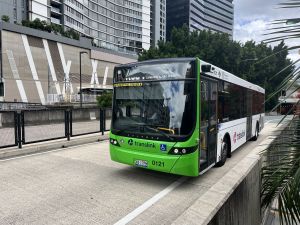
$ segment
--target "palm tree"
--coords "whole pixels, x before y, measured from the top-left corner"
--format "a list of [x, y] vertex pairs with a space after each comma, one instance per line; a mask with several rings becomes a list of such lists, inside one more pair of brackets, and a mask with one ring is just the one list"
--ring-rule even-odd
[[[300, 121], [299, 116], [294, 115], [292, 120], [287, 127], [281, 134], [263, 153], [262, 182], [262, 207], [265, 208], [270, 207], [276, 199], [278, 206], [278, 211], [281, 224], [300, 224]], [[286, 19], [277, 20], [272, 23], [272, 27], [268, 31], [268, 38], [264, 41], [267, 43], [289, 40], [300, 39], [300, 18], [292, 18]], [[272, 93], [269, 98], [280, 93], [282, 90], [289, 91], [288, 95], [282, 98], [283, 101], [288, 98], [300, 89], [300, 86], [295, 85], [300, 81], [300, 74], [299, 59], [288, 66], [270, 78], [272, 79], [287, 69], [287, 68], [294, 67], [293, 72], [288, 75], [280, 84], [276, 92]], [[300, 8], [300, 0], [290, 0], [279, 4], [280, 8], [287, 9], [291, 9]], [[290, 47], [289, 50], [298, 49], [300, 48], [300, 42], [299, 45]], [[296, 109], [291, 108], [288, 113], [288, 114]], [[295, 106], [300, 106], [300, 101], [298, 101]], [[281, 102], [273, 109], [275, 110], [281, 103]], [[281, 123], [285, 118], [285, 117], [279, 122]]]

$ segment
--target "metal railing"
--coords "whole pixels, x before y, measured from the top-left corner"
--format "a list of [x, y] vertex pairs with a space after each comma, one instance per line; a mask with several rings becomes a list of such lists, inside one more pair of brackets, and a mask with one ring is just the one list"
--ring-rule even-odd
[[45, 108], [42, 104], [38, 103], [34, 103], [18, 102], [0, 102], [0, 111], [9, 111], [16, 110], [33, 109], [41, 109]]
[[[47, 97], [47, 104], [51, 105], [54, 104], [59, 103], [63, 103], [67, 102], [74, 103], [80, 102], [80, 95], [78, 94], [74, 94], [67, 96], [56, 94], [48, 94]], [[96, 103], [96, 100], [97, 96], [95, 95], [82, 94], [82, 102], [85, 103]]]
[[104, 132], [108, 130], [111, 119], [111, 109], [87, 108], [72, 109], [66, 108], [68, 109], [53, 109], [31, 110], [9, 111], [0, 111], [0, 148], [3, 148], [17, 146], [20, 148], [24, 145], [32, 143], [41, 142], [59, 139], [65, 139], [69, 140], [73, 137], [87, 134], [100, 133], [104, 136]]

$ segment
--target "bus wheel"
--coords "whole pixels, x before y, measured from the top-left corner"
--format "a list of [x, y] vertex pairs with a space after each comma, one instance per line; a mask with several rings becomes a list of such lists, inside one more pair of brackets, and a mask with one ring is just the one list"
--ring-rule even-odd
[[259, 126], [257, 123], [256, 127], [255, 134], [252, 140], [255, 141], [258, 139], [259, 133]]
[[229, 146], [227, 138], [224, 138], [224, 140], [222, 144], [221, 153], [221, 160], [218, 162], [216, 164], [217, 167], [220, 167], [224, 165], [227, 159], [229, 148]]

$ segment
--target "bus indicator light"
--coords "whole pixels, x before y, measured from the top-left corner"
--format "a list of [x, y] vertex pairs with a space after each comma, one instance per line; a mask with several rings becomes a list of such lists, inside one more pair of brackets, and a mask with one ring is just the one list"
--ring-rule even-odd
[[169, 154], [182, 155], [188, 154], [192, 153], [196, 151], [197, 148], [198, 150], [198, 145], [191, 147], [179, 148], [181, 147], [173, 148], [169, 151]]

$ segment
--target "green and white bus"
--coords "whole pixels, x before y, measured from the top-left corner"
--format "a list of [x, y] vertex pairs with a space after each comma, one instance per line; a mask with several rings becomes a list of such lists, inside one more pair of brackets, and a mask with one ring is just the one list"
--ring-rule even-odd
[[115, 68], [113, 82], [113, 105], [112, 122], [110, 136], [110, 154], [113, 161], [153, 170], [188, 176], [197, 176], [203, 173], [213, 166], [222, 166], [231, 153], [250, 139], [256, 140], [264, 124], [264, 89], [197, 58], [178, 58], [174, 59], [160, 59], [118, 66]]

